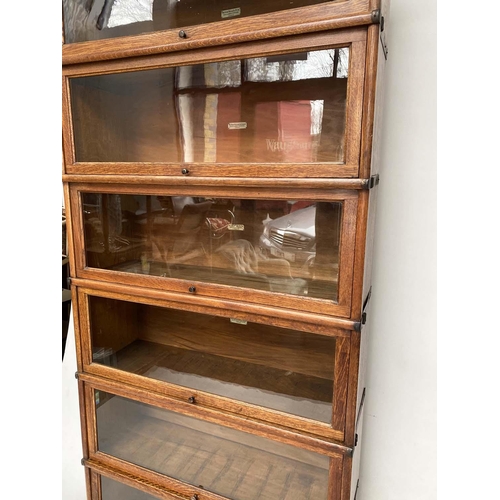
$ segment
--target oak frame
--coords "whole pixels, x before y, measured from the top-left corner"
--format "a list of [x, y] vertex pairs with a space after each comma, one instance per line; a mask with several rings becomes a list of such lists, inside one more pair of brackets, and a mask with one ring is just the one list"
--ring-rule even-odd
[[[184, 167], [189, 167], [189, 178], [205, 177], [240, 178], [248, 177], [249, 171], [254, 178], [354, 178], [358, 176], [358, 167], [360, 159], [363, 93], [365, 62], [366, 28], [356, 28], [344, 31], [326, 32], [318, 34], [268, 41], [259, 41], [231, 47], [204, 48], [193, 52], [164, 54], [137, 59], [93, 63], [82, 67], [78, 66], [63, 68], [63, 144], [66, 174], [100, 175], [105, 174], [148, 176], [179, 176]], [[350, 46], [349, 71], [347, 90], [345, 128], [345, 154], [343, 162], [292, 163], [252, 163], [248, 164], [210, 163], [114, 162], [76, 162], [76, 156], [70, 101], [71, 95], [69, 80], [77, 77], [101, 75], [174, 67], [195, 63], [214, 62], [260, 56], [293, 53], [297, 51], [315, 50]]]
[[[267, 188], [239, 188], [233, 187], [229, 190], [222, 185], [217, 189], [207, 189], [200, 187], [186, 189], [181, 186], [174, 188], [170, 186], [110, 185], [72, 183], [70, 187], [70, 203], [72, 207], [75, 257], [75, 276], [82, 279], [97, 280], [134, 286], [140, 286], [186, 294], [186, 300], [190, 300], [189, 286], [195, 285], [197, 291], [195, 295], [231, 300], [237, 300], [252, 304], [271, 305], [320, 314], [331, 314], [343, 318], [351, 318], [351, 291], [354, 269], [354, 251], [358, 192], [354, 190], [320, 190], [290, 189], [281, 192]], [[209, 283], [166, 277], [139, 275], [116, 271], [86, 267], [83, 214], [81, 194], [86, 192], [94, 193], [174, 195], [228, 197], [229, 195], [246, 199], [306, 199], [316, 201], [341, 201], [343, 205], [337, 301], [296, 296]]]
[[[112, 477], [161, 498], [178, 500], [193, 490], [170, 482], [177, 492], [163, 491], [159, 484], [163, 481], [153, 475], [133, 476], [126, 464], [107, 465], [92, 443], [95, 432], [95, 419], [89, 410], [93, 403], [89, 387], [103, 383], [114, 391], [114, 383], [103, 375], [89, 374], [85, 365], [84, 328], [77, 313], [85, 293], [135, 294], [140, 293], [149, 301], [167, 302], [173, 306], [212, 313], [220, 307], [232, 307], [234, 317], [246, 318], [250, 314], [262, 321], [273, 321], [283, 325], [295, 324], [297, 320], [307, 327], [323, 331], [333, 328], [344, 329], [350, 340], [350, 363], [344, 450], [340, 459], [330, 466], [329, 500], [348, 500], [354, 497], [359, 464], [359, 442], [353, 459], [356, 437], [361, 437], [363, 384], [366, 359], [367, 327], [360, 334], [361, 314], [369, 293], [370, 265], [376, 190], [365, 191], [369, 176], [378, 171], [378, 122], [380, 118], [384, 62], [379, 39], [380, 29], [372, 15], [373, 10], [382, 8], [387, 17], [388, 0], [348, 0], [288, 11], [241, 19], [227, 24], [218, 23], [190, 27], [188, 40], [179, 40], [177, 30], [103, 41], [63, 45], [63, 75], [84, 75], [88, 71], [97, 73], [106, 68], [110, 69], [160, 65], [167, 59], [188, 61], [191, 54], [206, 55], [218, 47], [221, 54], [236, 47], [258, 46], [263, 48], [299, 35], [314, 38], [332, 30], [332, 34], [343, 34], [351, 27], [365, 32], [366, 51], [363, 63], [365, 78], [363, 82], [359, 154], [359, 162], [354, 167], [358, 173], [340, 180], [341, 174], [333, 172], [335, 177], [298, 178], [300, 171], [294, 170], [295, 179], [264, 177], [257, 179], [247, 176], [218, 178], [207, 174], [182, 177], [173, 170], [167, 174], [159, 166], [137, 173], [137, 166], [122, 164], [120, 172], [109, 172], [116, 165], [89, 165], [92, 170], [74, 171], [71, 129], [68, 125], [69, 95], [67, 91], [67, 76], [63, 76], [63, 170], [64, 194], [67, 213], [70, 266], [77, 346], [77, 358], [84, 461], [88, 499], [101, 500], [100, 474]], [[219, 190], [225, 194], [240, 182], [256, 191], [265, 186], [310, 193], [310, 189], [327, 192], [333, 189], [353, 189], [358, 197], [351, 302], [349, 316], [342, 317], [260, 304], [251, 304], [213, 297], [192, 297], [192, 303], [185, 305], [185, 293], [100, 281], [100, 276], [91, 278], [76, 277], [76, 254], [73, 234], [78, 238], [70, 205], [70, 186], [81, 183], [113, 186], [125, 184], [154, 186], [168, 184], [172, 187], [200, 188], [200, 192]], [[125, 390], [137, 398], [145, 394], [132, 385]], [[277, 432], [276, 441], [283, 440], [279, 428], [271, 426]], [[207, 498], [205, 490], [198, 491], [200, 500]], [[252, 432], [243, 421], [246, 432]], [[216, 418], [223, 418], [222, 412]]]
[[[130, 388], [124, 384], [114, 382], [82, 373], [79, 378], [84, 385], [87, 418], [90, 424], [87, 428], [87, 440], [89, 444], [89, 453], [83, 464], [92, 471], [103, 472], [110, 477], [131, 480], [126, 483], [132, 486], [137, 478], [144, 488], [138, 488], [146, 492], [160, 492], [166, 495], [173, 495], [158, 498], [177, 498], [176, 494], [191, 498], [196, 495], [202, 500], [228, 500], [225, 497], [182, 481], [113, 456], [98, 449], [97, 432], [97, 418], [94, 391], [99, 390], [134, 401], [141, 402], [181, 415], [194, 416], [200, 420], [238, 430], [248, 434], [262, 437], [326, 456], [330, 458], [329, 473], [328, 498], [335, 498], [345, 490], [345, 481], [344, 462], [351, 459], [351, 449], [346, 447], [292, 431], [256, 422], [249, 426], [234, 417], [173, 400], [164, 396], [159, 397], [147, 391]], [[100, 487], [93, 485], [93, 493], [100, 493]], [[100, 496], [92, 499], [100, 500]]]
[[[183, 401], [188, 401], [190, 397], [195, 397], [198, 406], [218, 409], [222, 412], [243, 415], [249, 418], [258, 420], [335, 440], [343, 444], [346, 413], [348, 383], [353, 374], [349, 374], [349, 362], [351, 341], [349, 330], [333, 330], [317, 333], [308, 325], [294, 322], [293, 328], [297, 330], [337, 338], [337, 344], [335, 350], [334, 390], [332, 404], [332, 418], [331, 423], [322, 422], [249, 403], [233, 400], [229, 398], [186, 387], [179, 386], [115, 368], [93, 363], [90, 329], [90, 315], [88, 305], [88, 295], [162, 307], [171, 310], [172, 304], [166, 301], [153, 300], [139, 295], [123, 295], [119, 293], [99, 291], [89, 288], [78, 287], [79, 307], [79, 321], [82, 332], [80, 340], [82, 352], [82, 371], [99, 377], [121, 381], [125, 384], [168, 396]], [[209, 314], [224, 317], [232, 316], [227, 310], [212, 310]], [[241, 320], [258, 323], [251, 314], [245, 314]]]

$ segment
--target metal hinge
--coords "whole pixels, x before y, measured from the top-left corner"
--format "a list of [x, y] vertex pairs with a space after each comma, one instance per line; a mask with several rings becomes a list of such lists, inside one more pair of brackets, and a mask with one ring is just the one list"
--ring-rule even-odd
[[385, 18], [381, 13], [380, 8], [376, 10], [372, 11], [371, 15], [372, 23], [380, 25], [380, 40], [382, 47], [385, 59], [387, 60], [388, 50], [385, 38], [384, 27], [385, 29]]
[[356, 485], [356, 487], [355, 492], [353, 500], [356, 500], [359, 486], [359, 480], [358, 478]]
[[373, 188], [379, 184], [380, 180], [379, 174], [375, 174], [371, 176], [368, 183], [368, 189], [372, 189]]
[[357, 428], [363, 407], [366, 394], [366, 388], [363, 388], [362, 396], [361, 399], [359, 407], [358, 412], [356, 419], [356, 428]]
[[71, 277], [67, 277], [67, 289], [70, 290], [71, 288], [71, 281], [72, 281]]
[[381, 10], [379, 9], [375, 9], [377, 10], [372, 11], [371, 16], [372, 22], [375, 24], [379, 24], [380, 26], [380, 32], [384, 32], [385, 19], [383, 15], [381, 14]]
[[366, 297], [363, 303], [362, 311], [361, 316], [361, 321], [356, 325], [359, 325], [359, 330], [355, 329], [357, 331], [361, 331], [362, 326], [366, 324], [367, 318], [367, 314], [366, 309], [368, 304], [371, 297], [371, 293], [372, 289], [371, 286]]
[[379, 184], [380, 180], [379, 174], [373, 174], [369, 179], [365, 180], [365, 184], [363, 185], [363, 189], [369, 190], [373, 188]]

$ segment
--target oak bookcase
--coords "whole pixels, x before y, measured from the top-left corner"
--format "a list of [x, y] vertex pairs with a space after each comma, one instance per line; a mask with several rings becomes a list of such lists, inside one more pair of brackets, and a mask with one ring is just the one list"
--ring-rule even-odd
[[201, 500], [346, 500], [356, 498], [365, 391], [364, 374], [371, 289], [371, 254], [378, 175], [378, 140], [380, 126], [388, 3], [375, 0], [300, 1], [194, 0], [123, 2], [96, 0], [63, 0], [63, 183], [67, 218], [68, 252], [76, 341], [84, 468], [88, 500], [182, 499]]

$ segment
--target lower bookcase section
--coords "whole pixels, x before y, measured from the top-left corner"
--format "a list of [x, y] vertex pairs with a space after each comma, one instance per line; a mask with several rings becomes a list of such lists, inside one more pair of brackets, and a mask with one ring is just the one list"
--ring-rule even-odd
[[[211, 500], [223, 499], [240, 500], [342, 500], [347, 489], [345, 467], [351, 463], [349, 453], [325, 454], [193, 417], [100, 390], [95, 389], [87, 393], [93, 395], [94, 415], [87, 414], [87, 422], [92, 423], [89, 436], [90, 458], [84, 464], [92, 470], [92, 500], [146, 500], [152, 498]], [[140, 485], [138, 491], [132, 486]]]
[[256, 498], [267, 500], [279, 498], [314, 498], [320, 500], [327, 500], [329, 461], [328, 457], [232, 429], [206, 422], [100, 391], [97, 396], [104, 401], [97, 408], [97, 425], [98, 449], [107, 454], [187, 483], [235, 500], [250, 500]]

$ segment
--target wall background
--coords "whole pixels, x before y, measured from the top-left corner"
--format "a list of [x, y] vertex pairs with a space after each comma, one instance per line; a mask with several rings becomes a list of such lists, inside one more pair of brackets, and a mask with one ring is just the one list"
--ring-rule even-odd
[[437, 376], [436, 353], [437, 249], [437, 187], [436, 44], [436, 1], [392, 0], [386, 34], [389, 52], [386, 68], [384, 115], [381, 154], [380, 179], [377, 207], [372, 284], [371, 323], [368, 356], [365, 409], [360, 478], [358, 500], [428, 500], [436, 498]]
[[[386, 70], [385, 110], [375, 243], [372, 303], [370, 307], [371, 325], [360, 488], [358, 494], [358, 500], [431, 500], [436, 498], [436, 405], [437, 399], [436, 376], [436, 305], [437, 295], [436, 262], [437, 229], [436, 214], [437, 151], [436, 140], [436, 5], [434, 1], [392, 0], [387, 32], [389, 55]], [[62, 500], [85, 500], [83, 469], [80, 464], [81, 452], [76, 390], [74, 354], [74, 343], [68, 342], [68, 354], [63, 367], [63, 409]], [[73, 332], [70, 326], [69, 339]]]

